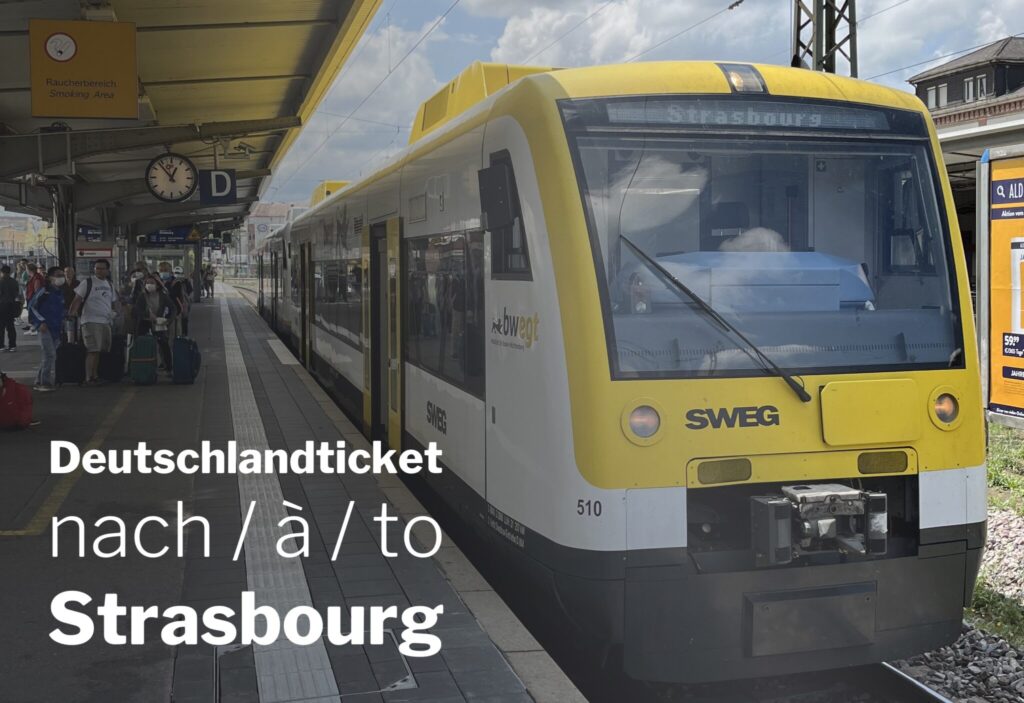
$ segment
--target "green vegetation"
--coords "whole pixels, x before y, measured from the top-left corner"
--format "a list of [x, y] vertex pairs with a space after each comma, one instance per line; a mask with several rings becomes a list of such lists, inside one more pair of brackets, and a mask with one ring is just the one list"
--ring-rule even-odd
[[983, 630], [1001, 636], [1016, 647], [1024, 647], [1024, 608], [1019, 602], [1006, 597], [989, 587], [983, 574], [977, 581], [971, 608], [966, 611], [965, 616], [973, 625]]
[[[990, 423], [988, 442], [988, 469], [989, 503], [993, 507], [1011, 510], [1024, 517], [1024, 431], [1014, 429]], [[968, 621], [983, 630], [1000, 636], [1018, 647], [1024, 647], [1024, 604], [1001, 594], [989, 584], [983, 572], [977, 582], [972, 605], [965, 614]]]
[[989, 500], [991, 505], [1012, 510], [1024, 516], [1024, 431], [1014, 429], [994, 424], [989, 424], [988, 479], [990, 490]]

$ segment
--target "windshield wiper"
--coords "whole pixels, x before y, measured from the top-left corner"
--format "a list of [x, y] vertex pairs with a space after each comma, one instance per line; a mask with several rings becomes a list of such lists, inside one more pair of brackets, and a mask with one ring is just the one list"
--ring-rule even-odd
[[747, 348], [742, 350], [766, 372], [779, 377], [788, 385], [802, 402], [807, 403], [813, 399], [803, 386], [783, 370], [737, 328], [699, 296], [634, 243], [626, 235], [619, 233], [619, 239], [627, 244], [633, 252], [649, 266], [695, 303], [697, 307], [724, 329], [743, 342]]

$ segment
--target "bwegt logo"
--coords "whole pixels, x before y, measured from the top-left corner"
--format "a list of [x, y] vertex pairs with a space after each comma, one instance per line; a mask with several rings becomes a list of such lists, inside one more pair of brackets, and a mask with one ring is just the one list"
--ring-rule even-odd
[[780, 425], [780, 414], [778, 409], [770, 404], [762, 406], [744, 406], [729, 408], [698, 408], [687, 411], [685, 416], [687, 420], [686, 427], [690, 429], [699, 430], [711, 427], [712, 429], [743, 427], [774, 426]]
[[509, 315], [507, 308], [503, 308], [502, 314], [493, 318], [492, 323], [492, 335], [499, 335], [509, 338], [517, 338], [523, 341], [526, 348], [530, 348], [534, 343], [538, 341], [539, 315], [535, 313], [531, 316], [517, 315]]

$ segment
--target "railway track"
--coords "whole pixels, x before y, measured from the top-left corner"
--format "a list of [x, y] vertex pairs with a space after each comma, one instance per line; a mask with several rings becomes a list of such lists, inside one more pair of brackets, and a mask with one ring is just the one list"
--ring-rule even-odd
[[[763, 681], [753, 682], [752, 689], [746, 697], [727, 694], [723, 697], [714, 697], [691, 699], [719, 703], [726, 701], [757, 703], [823, 703], [833, 701], [859, 701], [865, 703], [953, 703], [948, 698], [903, 673], [888, 663], [856, 667], [846, 670], [818, 672], [814, 674], [780, 678], [767, 683]], [[770, 690], [773, 686], [780, 687], [774, 691]]]

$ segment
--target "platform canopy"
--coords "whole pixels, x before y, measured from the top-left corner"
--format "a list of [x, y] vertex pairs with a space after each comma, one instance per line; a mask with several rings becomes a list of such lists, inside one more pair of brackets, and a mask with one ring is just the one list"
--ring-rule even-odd
[[[242, 218], [340, 71], [380, 5], [380, 0], [116, 0], [102, 3], [81, 0], [24, 0], [0, 4], [0, 206], [50, 217], [55, 189], [67, 194], [78, 223], [108, 225], [115, 211], [118, 225], [130, 225], [135, 232], [183, 224], [204, 223], [228, 227]], [[134, 22], [137, 48], [138, 119], [33, 118], [29, 27], [31, 19]], [[201, 208], [198, 193], [184, 203], [164, 205], [147, 192], [143, 172], [151, 159], [168, 150], [188, 156], [202, 170], [219, 167], [235, 170], [239, 178], [236, 204]]]

